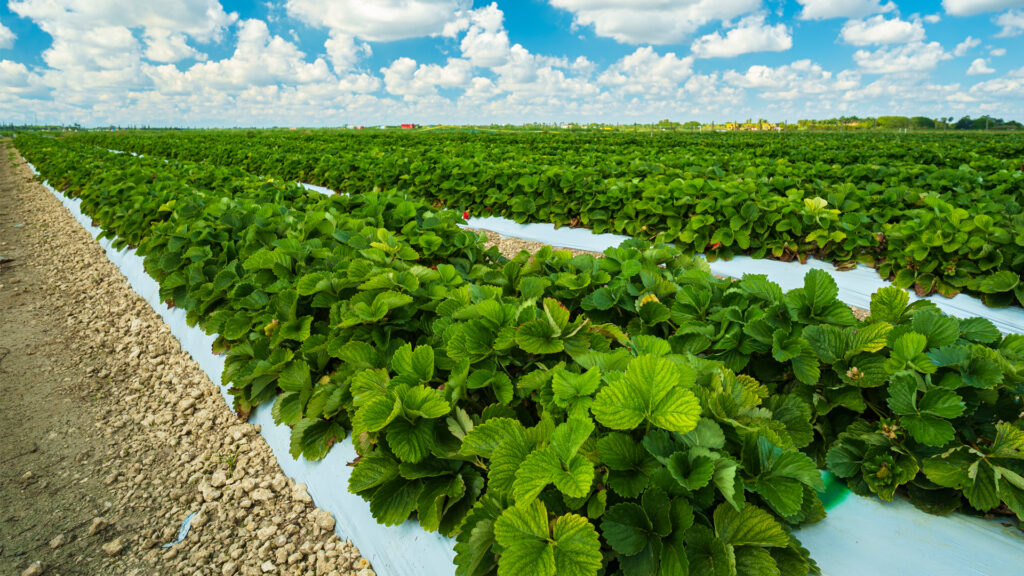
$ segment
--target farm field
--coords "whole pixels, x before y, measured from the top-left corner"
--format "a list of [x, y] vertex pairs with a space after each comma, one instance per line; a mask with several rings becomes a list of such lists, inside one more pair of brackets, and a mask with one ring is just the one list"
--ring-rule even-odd
[[843, 267], [860, 263], [875, 267], [880, 276], [921, 295], [969, 293], [994, 306], [1020, 306], [1024, 300], [1024, 169], [1024, 136], [1016, 134], [933, 134], [783, 133], [673, 134], [495, 132], [389, 132], [319, 131], [305, 134], [292, 131], [148, 131], [82, 134], [76, 138], [105, 148], [240, 167], [254, 174], [321, 185], [343, 193], [358, 193], [376, 188], [408, 193], [436, 205], [479, 216], [503, 216], [521, 222], [546, 222], [676, 244], [684, 253], [724, 259], [739, 254], [788, 260], [816, 257]]
[[[677, 134], [511, 134], [210, 131], [90, 133], [58, 138], [19, 135], [14, 144], [52, 186], [74, 198], [117, 247], [135, 247], [168, 303], [216, 339], [237, 412], [244, 417], [259, 404], [272, 404], [274, 420], [292, 427], [292, 456], [317, 461], [349, 434], [359, 453], [347, 489], [367, 499], [376, 521], [394, 526], [414, 517], [424, 529], [455, 537], [457, 574], [810, 574], [818, 568], [791, 530], [824, 518], [822, 469], [843, 480], [854, 493], [885, 499], [906, 498], [928, 512], [986, 514], [1019, 523], [1024, 516], [1024, 335], [1003, 335], [987, 320], [946, 317], [927, 301], [908, 302], [907, 286], [921, 294], [969, 292], [991, 305], [1021, 306], [1024, 263], [1024, 138], [1015, 135]], [[822, 270], [806, 274], [803, 288], [786, 292], [760, 275], [734, 281], [713, 277], [698, 254], [727, 258], [739, 253], [789, 260], [814, 256], [837, 264], [868, 263], [897, 284], [874, 295], [869, 316], [861, 321], [838, 298], [834, 279]], [[464, 211], [620, 233], [635, 237], [599, 258], [545, 248], [508, 259], [460, 226]], [[327, 186], [346, 195], [324, 196], [307, 192], [295, 180]]]

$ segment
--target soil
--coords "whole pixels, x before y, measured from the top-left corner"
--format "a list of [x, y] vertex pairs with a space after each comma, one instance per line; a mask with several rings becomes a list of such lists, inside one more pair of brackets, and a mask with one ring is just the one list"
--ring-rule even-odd
[[[0, 146], [0, 303], [0, 575], [218, 575], [297, 574], [373, 576], [373, 570], [352, 544], [338, 539], [331, 515], [315, 507], [303, 486], [286, 478], [256, 427], [236, 418], [215, 386], [180, 347], [158, 315], [134, 293], [98, 245], [49, 191], [35, 181], [19, 155]], [[175, 540], [183, 520], [192, 512], [191, 530], [180, 544], [162, 547]]]

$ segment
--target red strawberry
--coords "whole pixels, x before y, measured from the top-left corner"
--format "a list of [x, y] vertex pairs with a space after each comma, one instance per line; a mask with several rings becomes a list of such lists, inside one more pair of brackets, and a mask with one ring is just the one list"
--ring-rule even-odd
[[721, 242], [717, 242], [711, 245], [711, 249], [715, 250], [719, 249], [722, 245]]
[[463, 218], [467, 220], [470, 218], [470, 214], [468, 210], [463, 212]]

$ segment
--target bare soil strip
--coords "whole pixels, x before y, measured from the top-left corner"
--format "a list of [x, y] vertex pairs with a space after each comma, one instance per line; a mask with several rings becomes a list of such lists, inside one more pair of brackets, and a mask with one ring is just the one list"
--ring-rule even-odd
[[[257, 428], [236, 418], [217, 389], [180, 346], [159, 317], [132, 290], [101, 248], [46, 189], [36, 182], [20, 156], [0, 145], [0, 360], [0, 574], [105, 575], [374, 575], [354, 545], [335, 536], [331, 515], [315, 508], [304, 488], [285, 477]], [[161, 546], [176, 539], [180, 524], [191, 513], [196, 513], [185, 541], [168, 548]]]

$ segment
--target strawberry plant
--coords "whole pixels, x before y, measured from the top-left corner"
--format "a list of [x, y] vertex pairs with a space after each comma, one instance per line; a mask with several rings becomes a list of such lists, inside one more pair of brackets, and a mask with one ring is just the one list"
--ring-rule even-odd
[[[368, 500], [374, 518], [390, 526], [415, 518], [424, 529], [456, 537], [457, 574], [810, 574], [818, 570], [791, 530], [824, 517], [820, 469], [826, 467], [858, 493], [890, 499], [900, 494], [927, 511], [1001, 514], [1022, 519], [1024, 336], [1001, 334], [985, 319], [958, 320], [892, 286], [875, 293], [867, 321], [859, 321], [841, 301], [831, 275], [814, 270], [789, 293], [756, 274], [732, 281], [712, 277], [705, 263], [673, 244], [632, 239], [596, 258], [547, 248], [505, 260], [474, 234], [457, 228], [462, 215], [392, 190], [327, 197], [218, 166], [113, 155], [82, 144], [20, 135], [15, 142], [46, 178], [63, 183], [111, 238], [137, 245], [148, 273], [160, 282], [161, 297], [217, 339], [236, 408], [243, 417], [257, 404], [271, 403], [274, 420], [292, 427], [291, 454], [316, 461], [350, 432], [358, 454], [347, 489]], [[796, 209], [772, 225], [828, 230], [828, 243], [843, 244], [843, 199], [785, 193]], [[737, 205], [740, 221], [763, 208], [722, 196], [713, 202]], [[661, 166], [630, 164], [630, 169], [656, 175]], [[884, 180], [885, 168], [865, 173]]]

